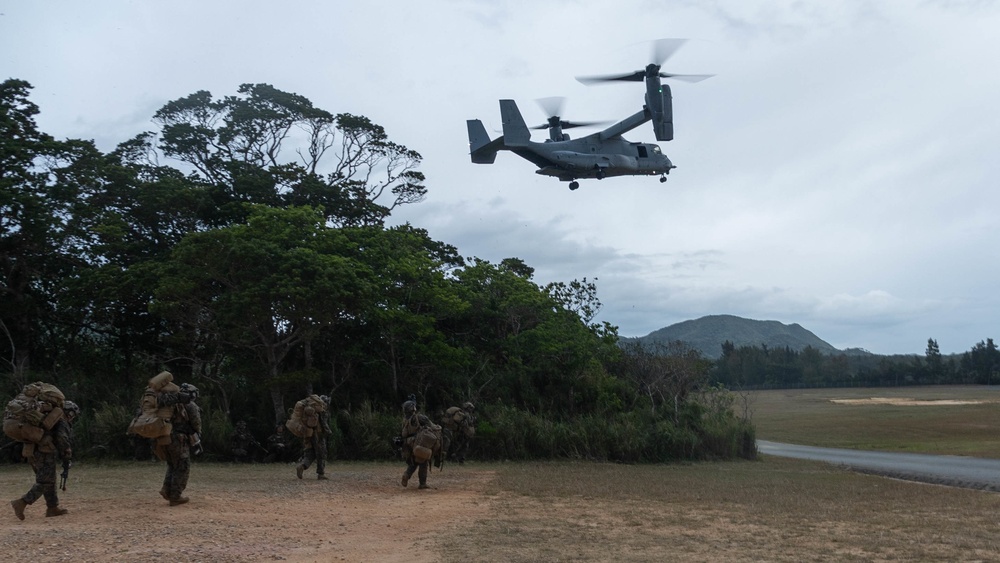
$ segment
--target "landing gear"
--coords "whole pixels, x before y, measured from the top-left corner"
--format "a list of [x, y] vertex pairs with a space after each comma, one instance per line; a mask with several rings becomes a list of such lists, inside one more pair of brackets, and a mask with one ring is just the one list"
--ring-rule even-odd
[[579, 182], [575, 181], [573, 181], [569, 183], [569, 189], [571, 190], [575, 190], [579, 188]]
[[601, 180], [605, 178], [605, 173], [603, 170], [599, 170], [595, 175], [596, 179]]
[[667, 179], [666, 175], [661, 175], [660, 180], [659, 178], [660, 183], [664, 183], [668, 180]]

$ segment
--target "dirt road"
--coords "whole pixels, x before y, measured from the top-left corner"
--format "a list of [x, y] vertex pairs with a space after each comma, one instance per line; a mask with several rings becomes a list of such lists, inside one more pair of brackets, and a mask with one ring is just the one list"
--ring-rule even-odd
[[456, 466], [431, 474], [429, 490], [417, 490], [415, 477], [406, 489], [399, 484], [402, 464], [371, 465], [333, 464], [328, 468], [329, 481], [317, 481], [313, 472], [298, 480], [291, 465], [249, 465], [195, 464], [187, 492], [191, 503], [170, 508], [157, 493], [165, 470], [162, 464], [151, 463], [94, 468], [81, 464], [74, 468], [67, 492], [60, 494], [61, 504], [71, 512], [58, 518], [45, 518], [43, 500], [27, 508], [25, 521], [18, 521], [7, 503], [29, 489], [33, 476], [28, 466], [0, 466], [0, 509], [0, 560], [7, 561], [268, 561], [372, 561], [417, 563], [438, 560], [432, 545], [439, 535], [486, 515], [489, 502], [483, 491], [493, 472]]

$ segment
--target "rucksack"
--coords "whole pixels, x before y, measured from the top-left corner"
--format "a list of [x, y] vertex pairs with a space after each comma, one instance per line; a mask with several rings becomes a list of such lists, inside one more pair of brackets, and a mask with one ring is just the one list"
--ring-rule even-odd
[[176, 392], [181, 389], [172, 382], [173, 378], [172, 373], [164, 371], [149, 380], [148, 385], [143, 394], [140, 405], [140, 412], [130, 423], [127, 433], [153, 439], [166, 438], [168, 442], [172, 429], [172, 420], [175, 406], [158, 406], [158, 395], [162, 392]]
[[54, 385], [39, 381], [26, 385], [18, 395], [7, 404], [4, 413], [3, 431], [6, 435], [15, 441], [37, 444], [41, 443], [45, 436], [45, 432], [52, 429], [59, 420], [63, 418], [63, 412], [62, 408], [65, 400], [64, 394]]
[[298, 401], [293, 408], [290, 416], [285, 425], [288, 430], [294, 435], [301, 438], [311, 438], [320, 423], [320, 415], [326, 411], [327, 405], [318, 395], [313, 394], [303, 399]]
[[475, 435], [474, 418], [462, 408], [454, 406], [447, 409], [445, 415], [442, 420], [442, 424], [454, 432], [461, 431], [467, 438], [471, 438]]
[[412, 456], [415, 462], [419, 464], [428, 461], [437, 453], [441, 451], [441, 427], [436, 425], [424, 426], [413, 436], [412, 449]]

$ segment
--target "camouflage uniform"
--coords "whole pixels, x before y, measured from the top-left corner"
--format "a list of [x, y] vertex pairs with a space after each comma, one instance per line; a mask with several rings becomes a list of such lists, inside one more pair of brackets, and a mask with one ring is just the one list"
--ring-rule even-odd
[[197, 440], [196, 435], [201, 433], [201, 410], [193, 400], [197, 397], [183, 390], [179, 392], [161, 392], [157, 394], [157, 403], [159, 407], [174, 406], [171, 419], [172, 427], [169, 444], [156, 444], [155, 454], [167, 463], [167, 469], [160, 495], [169, 502], [171, 506], [187, 503], [189, 498], [182, 496], [189, 479], [191, 445]]
[[254, 451], [262, 448], [249, 431], [245, 421], [239, 421], [236, 425], [235, 431], [230, 440], [231, 441], [230, 450], [234, 460], [240, 462], [252, 462], [254, 457]]
[[267, 455], [265, 458], [265, 463], [269, 463], [277, 461], [281, 462], [285, 461], [291, 448], [287, 440], [287, 436], [285, 433], [285, 425], [279, 424], [276, 428], [274, 433], [267, 440]]
[[24, 520], [24, 509], [40, 498], [44, 498], [47, 506], [46, 517], [58, 516], [68, 513], [66, 509], [60, 508], [56, 485], [57, 470], [60, 460], [68, 465], [72, 458], [72, 417], [63, 417], [51, 429], [46, 431], [41, 443], [27, 450], [33, 452], [28, 460], [35, 473], [35, 483], [23, 496], [10, 502], [19, 520]]
[[[476, 408], [471, 402], [466, 402], [460, 407], [450, 407], [441, 418], [441, 423], [450, 436], [449, 445], [447, 449], [447, 459], [452, 460], [457, 460], [459, 464], [463, 464], [469, 449], [475, 430], [476, 419], [474, 413]], [[461, 419], [460, 423], [455, 419]]]
[[419, 489], [429, 488], [426, 482], [428, 473], [429, 460], [419, 463], [413, 458], [413, 439], [422, 427], [431, 425], [430, 419], [426, 416], [417, 412], [415, 400], [409, 400], [403, 403], [404, 416], [401, 431], [401, 436], [403, 441], [402, 450], [402, 455], [407, 464], [407, 468], [404, 472], [401, 481], [402, 486], [406, 487], [414, 472], [418, 471]]
[[303, 438], [303, 450], [302, 455], [296, 467], [296, 474], [300, 480], [303, 476], [303, 472], [316, 462], [317, 479], [322, 480], [328, 479], [325, 475], [325, 469], [327, 453], [327, 436], [332, 432], [329, 423], [329, 410], [330, 398], [324, 394], [321, 398], [328, 408], [319, 414], [319, 423], [313, 430], [312, 436], [308, 438]]

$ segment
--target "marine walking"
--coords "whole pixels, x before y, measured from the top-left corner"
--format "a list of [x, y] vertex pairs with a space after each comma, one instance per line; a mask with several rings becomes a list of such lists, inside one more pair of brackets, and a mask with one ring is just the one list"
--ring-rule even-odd
[[45, 517], [54, 517], [66, 514], [68, 510], [60, 506], [56, 485], [57, 467], [61, 462], [63, 469], [63, 491], [72, 461], [72, 423], [79, 414], [79, 407], [71, 401], [66, 400], [64, 395], [56, 386], [42, 382], [35, 382], [24, 387], [21, 393], [9, 402], [4, 412], [4, 433], [22, 444], [22, 455], [28, 460], [35, 474], [35, 483], [24, 495], [10, 502], [16, 517], [24, 521], [26, 508], [40, 498], [44, 498], [46, 505]]

